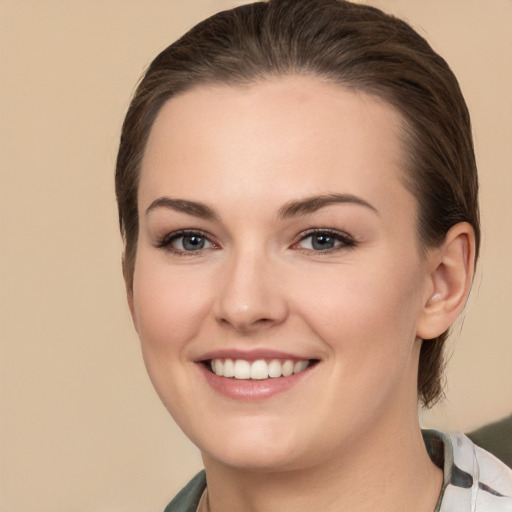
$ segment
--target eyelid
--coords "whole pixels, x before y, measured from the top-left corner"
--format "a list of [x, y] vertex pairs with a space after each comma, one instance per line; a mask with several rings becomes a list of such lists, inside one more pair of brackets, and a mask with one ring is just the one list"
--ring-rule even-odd
[[[297, 241], [292, 244], [291, 248], [301, 251], [309, 253], [322, 254], [326, 254], [338, 251], [339, 250], [354, 248], [357, 244], [356, 239], [352, 236], [344, 231], [330, 228], [313, 228], [300, 233], [297, 238]], [[306, 249], [298, 246], [304, 240], [314, 235], [320, 235], [325, 234], [332, 237], [337, 241], [341, 243], [331, 248], [323, 250]]]
[[[158, 238], [155, 244], [156, 247], [177, 255], [197, 255], [205, 250], [218, 249], [220, 245], [211, 239], [214, 238], [208, 233], [201, 229], [188, 228], [186, 229], [182, 229], [170, 232]], [[187, 235], [195, 235], [207, 240], [212, 247], [203, 248], [193, 251], [180, 250], [172, 246], [172, 242]]]
[[[289, 248], [309, 253], [323, 254], [349, 249], [355, 246], [357, 242], [353, 236], [344, 231], [331, 228], [313, 228], [302, 232], [296, 237], [296, 241]], [[220, 246], [207, 231], [197, 228], [186, 228], [166, 233], [162, 236], [158, 237], [154, 245], [156, 247], [178, 255], [197, 255], [207, 250], [216, 249], [220, 249]], [[339, 243], [333, 247], [324, 250], [306, 249], [298, 245], [309, 237], [323, 234], [327, 235], [335, 239]], [[205, 239], [212, 246], [189, 251], [187, 250], [178, 249], [172, 246], [172, 242], [187, 235], [195, 235]]]

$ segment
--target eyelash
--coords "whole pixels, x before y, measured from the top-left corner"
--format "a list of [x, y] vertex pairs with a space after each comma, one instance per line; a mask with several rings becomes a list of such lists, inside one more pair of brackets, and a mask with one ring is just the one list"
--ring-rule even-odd
[[204, 249], [192, 250], [188, 251], [183, 249], [177, 249], [172, 246], [173, 242], [183, 237], [190, 236], [195, 236], [204, 239], [215, 248], [218, 248], [218, 245], [211, 241], [210, 236], [204, 231], [197, 229], [187, 229], [169, 233], [167, 234], [157, 241], [156, 247], [160, 248], [179, 256], [199, 255]]
[[[309, 254], [313, 253], [318, 254], [329, 254], [340, 250], [349, 249], [355, 247], [357, 244], [356, 240], [351, 236], [346, 233], [331, 229], [311, 229], [301, 234], [299, 240], [292, 245], [292, 249], [294, 247], [300, 251]], [[315, 235], [319, 236], [324, 235], [331, 238], [336, 242], [340, 242], [332, 248], [321, 250], [308, 249], [297, 247], [300, 243]]]
[[[291, 245], [291, 248], [307, 254], [315, 253], [316, 254], [329, 254], [340, 250], [354, 248], [357, 244], [356, 240], [346, 233], [331, 229], [311, 229], [301, 234], [297, 242]], [[155, 245], [160, 248], [179, 256], [184, 256], [197, 255], [204, 251], [205, 247], [195, 250], [191, 250], [177, 249], [172, 246], [173, 242], [183, 237], [188, 236], [201, 238], [211, 245], [214, 250], [220, 247], [217, 244], [211, 241], [210, 237], [206, 232], [196, 229], [187, 229], [166, 234], [166, 235], [159, 239]], [[299, 247], [300, 243], [315, 235], [319, 236], [324, 235], [335, 240], [338, 244], [331, 248], [321, 250], [309, 249]]]

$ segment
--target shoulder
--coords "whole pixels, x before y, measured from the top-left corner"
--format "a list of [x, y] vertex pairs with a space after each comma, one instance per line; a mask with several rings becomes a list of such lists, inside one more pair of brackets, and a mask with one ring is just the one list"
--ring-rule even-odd
[[206, 476], [204, 470], [203, 470], [194, 477], [174, 498], [167, 506], [163, 512], [196, 512], [196, 510], [202, 495], [206, 487]]
[[468, 437], [477, 445], [492, 453], [510, 467], [512, 468], [512, 414], [510, 416], [484, 426], [467, 434]]
[[437, 431], [429, 431], [430, 435], [442, 441], [444, 453], [444, 484], [440, 512], [512, 512], [512, 470], [490, 453], [474, 444], [468, 437], [460, 433], [445, 434]]

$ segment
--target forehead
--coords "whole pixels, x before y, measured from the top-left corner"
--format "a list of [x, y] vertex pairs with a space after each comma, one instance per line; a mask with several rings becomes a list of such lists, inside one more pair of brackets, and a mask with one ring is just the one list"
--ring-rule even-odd
[[402, 129], [404, 124], [400, 115], [392, 106], [379, 98], [311, 77], [291, 76], [266, 80], [243, 87], [223, 85], [201, 86], [179, 95], [167, 102], [160, 112], [152, 128], [143, 160], [139, 198], [147, 202], [166, 189], [170, 195], [188, 196], [192, 193], [189, 185], [194, 184], [194, 193], [207, 203], [224, 193], [232, 197], [235, 189], [247, 199], [261, 195], [283, 199], [290, 194], [307, 196], [313, 193], [327, 193], [341, 187], [337, 192], [357, 194], [382, 195], [382, 187], [402, 188], [403, 164]]

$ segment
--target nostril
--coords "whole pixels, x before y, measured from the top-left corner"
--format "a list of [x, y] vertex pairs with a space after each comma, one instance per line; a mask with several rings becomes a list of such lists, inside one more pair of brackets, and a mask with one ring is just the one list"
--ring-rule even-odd
[[226, 327], [229, 327], [242, 332], [246, 331], [248, 332], [260, 328], [271, 327], [274, 323], [278, 323], [274, 319], [265, 317], [263, 318], [253, 318], [233, 317], [231, 318], [221, 317], [217, 319], [220, 323], [220, 324]]

